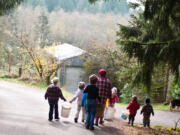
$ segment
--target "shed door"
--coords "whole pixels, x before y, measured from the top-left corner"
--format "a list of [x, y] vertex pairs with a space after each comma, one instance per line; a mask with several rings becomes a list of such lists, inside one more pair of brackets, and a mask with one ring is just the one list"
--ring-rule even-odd
[[69, 91], [73, 93], [77, 90], [78, 86], [78, 82], [83, 81], [82, 79], [83, 73], [84, 75], [84, 70], [82, 68], [76, 67], [67, 67], [66, 70], [65, 84], [65, 88]]

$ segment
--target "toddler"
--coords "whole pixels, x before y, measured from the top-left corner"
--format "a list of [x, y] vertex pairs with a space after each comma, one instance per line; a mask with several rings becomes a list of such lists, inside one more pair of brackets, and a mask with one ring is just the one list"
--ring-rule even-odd
[[119, 101], [119, 99], [117, 95], [117, 88], [115, 87], [113, 87], [111, 91], [112, 91], [112, 105], [109, 99], [108, 106], [113, 107], [115, 106], [115, 103]]
[[141, 111], [141, 114], [143, 114], [143, 123], [145, 128], [147, 124], [148, 127], [150, 127], [150, 115], [152, 114], [154, 117], [154, 113], [153, 108], [150, 103], [150, 99], [148, 97], [145, 102], [147, 103], [143, 106], [143, 107]]
[[81, 99], [84, 91], [85, 85], [85, 83], [83, 82], [79, 82], [78, 86], [78, 90], [77, 90], [75, 95], [74, 96], [70, 101], [70, 103], [71, 103], [77, 99], [78, 99], [77, 102], [77, 110], [74, 120], [75, 123], [79, 122], [78, 121], [80, 110], [82, 110], [82, 122], [84, 122], [85, 116], [85, 109], [86, 108], [82, 107], [81, 103]]
[[128, 124], [131, 124], [133, 127], [135, 117], [137, 112], [137, 111], [140, 107], [139, 103], [137, 102], [137, 98], [134, 94], [134, 96], [132, 96], [132, 100], [129, 104], [127, 108], [129, 111], [129, 120]]

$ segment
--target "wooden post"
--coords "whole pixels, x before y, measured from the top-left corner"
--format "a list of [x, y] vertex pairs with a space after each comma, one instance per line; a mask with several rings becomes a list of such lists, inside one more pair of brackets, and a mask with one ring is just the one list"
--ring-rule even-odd
[[19, 70], [19, 77], [21, 77], [22, 73], [22, 67], [20, 67]]

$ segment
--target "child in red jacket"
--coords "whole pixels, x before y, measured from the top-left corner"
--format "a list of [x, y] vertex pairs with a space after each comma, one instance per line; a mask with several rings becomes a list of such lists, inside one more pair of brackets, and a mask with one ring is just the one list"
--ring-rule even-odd
[[132, 123], [130, 124], [133, 126], [135, 116], [137, 112], [137, 111], [140, 107], [139, 103], [137, 101], [137, 97], [134, 95], [132, 98], [132, 100], [129, 104], [127, 108], [129, 111], [129, 120], [128, 124]]

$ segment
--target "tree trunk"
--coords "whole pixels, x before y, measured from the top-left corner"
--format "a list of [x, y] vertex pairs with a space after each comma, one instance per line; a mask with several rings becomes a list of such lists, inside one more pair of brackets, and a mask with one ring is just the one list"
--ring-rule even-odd
[[168, 86], [166, 96], [166, 102], [169, 103], [170, 101], [170, 93], [171, 87], [170, 89], [171, 85], [171, 71], [169, 70], [168, 84]]
[[169, 92], [170, 90], [170, 69], [168, 65], [167, 67], [165, 77], [164, 91], [164, 99], [166, 103], [167, 101], [167, 104], [170, 100]]
[[21, 77], [22, 73], [22, 67], [20, 67], [19, 70], [19, 77]]
[[46, 83], [48, 86], [51, 82], [50, 79], [51, 75], [50, 75], [46, 77]]

